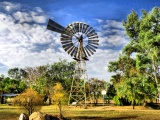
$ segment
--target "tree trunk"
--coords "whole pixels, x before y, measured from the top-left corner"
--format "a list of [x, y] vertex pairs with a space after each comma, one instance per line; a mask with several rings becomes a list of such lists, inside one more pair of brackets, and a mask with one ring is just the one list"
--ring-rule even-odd
[[51, 105], [51, 98], [49, 96], [49, 105]]
[[1, 99], [1, 104], [4, 104], [4, 96], [2, 96]]
[[59, 118], [60, 116], [60, 119], [63, 119], [62, 109], [62, 105], [60, 100], [58, 103], [58, 105], [60, 114]]
[[135, 100], [133, 99], [132, 102], [132, 106], [134, 110], [135, 107]]
[[154, 75], [156, 84], [158, 87], [158, 80], [157, 75], [157, 71], [155, 63], [155, 61], [153, 61], [153, 66], [155, 77]]
[[145, 100], [146, 96], [147, 95], [144, 95], [143, 106], [144, 108], [146, 105], [146, 98]]

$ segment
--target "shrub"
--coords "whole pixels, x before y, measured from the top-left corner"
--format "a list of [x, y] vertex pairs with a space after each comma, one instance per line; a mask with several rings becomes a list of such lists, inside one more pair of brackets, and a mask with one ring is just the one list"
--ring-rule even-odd
[[18, 96], [14, 98], [12, 102], [13, 102], [14, 106], [15, 105], [23, 106], [26, 110], [27, 109], [29, 116], [35, 109], [36, 108], [40, 107], [43, 103], [43, 97], [42, 97], [38, 94], [39, 93], [34, 90], [30, 88], [28, 89], [26, 89], [24, 93], [23, 91], [23, 93], [18, 95]]

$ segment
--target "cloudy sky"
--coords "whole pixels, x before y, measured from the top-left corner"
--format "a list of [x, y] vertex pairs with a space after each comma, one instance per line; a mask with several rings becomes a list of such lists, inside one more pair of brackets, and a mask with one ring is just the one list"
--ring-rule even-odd
[[59, 58], [63, 59], [67, 59], [68, 61], [72, 61], [72, 59], [63, 49], [60, 42], [60, 34], [47, 30], [46, 28], [49, 17], [50, 18], [65, 27], [69, 24], [76, 21], [80, 22], [84, 22], [88, 24], [94, 28], [98, 34], [100, 43], [99, 47], [96, 53], [92, 56], [91, 56], [87, 62], [87, 70], [89, 78], [94, 77], [99, 79], [103, 79], [109, 82], [111, 74], [107, 72], [107, 66], [109, 61], [116, 60], [124, 45], [126, 45], [129, 41], [125, 35], [124, 29], [122, 25], [122, 20], [126, 20], [127, 15], [134, 9], [140, 16], [142, 8], [149, 11], [154, 7], [160, 5], [160, 0], [0, 0], [0, 75], [3, 74], [7, 75], [7, 69], [17, 67], [22, 68], [30, 66], [32, 67], [49, 64], [59, 61]]

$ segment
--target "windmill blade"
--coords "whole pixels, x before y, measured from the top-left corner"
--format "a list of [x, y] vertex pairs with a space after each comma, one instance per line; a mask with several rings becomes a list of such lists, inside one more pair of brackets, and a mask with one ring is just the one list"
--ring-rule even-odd
[[66, 41], [73, 40], [71, 38], [60, 38], [61, 41]]
[[61, 33], [61, 38], [72, 38], [72, 36], [68, 34], [64, 34], [62, 35]]
[[67, 29], [73, 34], [75, 34], [75, 31], [73, 29], [72, 24], [70, 24], [65, 28]]
[[92, 36], [87, 39], [94, 39], [99, 37], [97, 36]]
[[98, 47], [91, 44], [87, 44], [90, 46], [96, 49], [98, 48]]
[[73, 37], [67, 34], [61, 34], [61, 37]]
[[71, 39], [67, 38], [69, 39], [65, 38], [60, 38], [61, 41], [71, 41], [73, 39]]
[[87, 45], [88, 47], [89, 49], [90, 47], [90, 51], [91, 49], [94, 53], [95, 52], [97, 51], [89, 45]]
[[76, 23], [72, 23], [69, 25], [72, 30], [75, 35], [76, 33], [76, 29], [74, 24]]
[[64, 29], [64, 34], [68, 35], [69, 36], [73, 36], [73, 32], [72, 34], [68, 29]]
[[94, 34], [88, 34], [87, 37], [96, 36], [98, 36], [97, 33], [92, 33]]
[[65, 52], [67, 52], [70, 48], [72, 46], [64, 48]]
[[66, 52], [69, 54], [70, 54], [75, 47], [74, 45]]
[[69, 26], [75, 35], [76, 31], [73, 24], [69, 24]]
[[100, 44], [93, 42], [88, 42], [88, 44], [93, 44], [98, 46]]
[[73, 39], [62, 39], [62, 38], [59, 40], [64, 41], [71, 41]]
[[98, 35], [96, 34], [91, 34], [91, 35], [86, 37], [91, 38], [97, 36], [98, 38]]
[[83, 26], [82, 33], [84, 33], [84, 29], [85, 30], [87, 26], [84, 22]]
[[84, 24], [84, 25], [82, 33], [86, 33], [87, 29], [88, 31], [89, 25]]
[[55, 32], [62, 33], [63, 33], [63, 31], [65, 28], [57, 23], [50, 19], [49, 19], [48, 23], [47, 28], [48, 29]]
[[93, 55], [94, 54], [88, 46], [87, 44], [86, 49]]
[[75, 51], [77, 47], [75, 47], [71, 53], [70, 55], [73, 56]]
[[91, 39], [91, 41], [89, 38], [88, 42], [99, 42], [99, 40], [95, 40]]
[[74, 44], [72, 43], [68, 43], [70, 44], [65, 44], [61, 46], [64, 48], [64, 49], [72, 46]]
[[67, 25], [66, 30], [73, 35], [74, 34], [75, 34], [73, 30], [68, 26]]
[[91, 27], [86, 31], [85, 35], [86, 34], [87, 34], [94, 29]]
[[60, 43], [64, 44], [68, 44], [73, 42], [71, 41], [63, 41]]
[[87, 56], [87, 55], [83, 47], [82, 46], [82, 50], [85, 56], [86, 58]]
[[90, 54], [85, 46], [84, 49], [87, 53], [89, 57], [90, 55]]
[[92, 30], [87, 33], [87, 35], [92, 34], [96, 33], [94, 32], [96, 31], [92, 29]]
[[74, 23], [74, 25], [77, 33], [78, 31], [79, 33], [79, 23], [78, 22]]
[[80, 23], [80, 32], [82, 32], [82, 29], [83, 25], [82, 27], [83, 23], [81, 21]]
[[76, 57], [78, 50], [77, 46], [76, 48], [75, 46], [75, 52], [74, 50], [73, 56]]
[[72, 23], [73, 28], [76, 35], [76, 31], [77, 32], [75, 27], [75, 23]]

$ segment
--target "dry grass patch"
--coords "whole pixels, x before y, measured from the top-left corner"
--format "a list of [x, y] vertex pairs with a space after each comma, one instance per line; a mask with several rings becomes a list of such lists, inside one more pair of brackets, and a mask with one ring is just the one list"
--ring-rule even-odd
[[[92, 107], [88, 107], [88, 109], [86, 109], [78, 107], [70, 106], [72, 107], [64, 106], [63, 109], [63, 114], [66, 118], [83, 119], [90, 119], [109, 120], [114, 120], [118, 119], [125, 120], [131, 120], [129, 119], [136, 120], [156, 120], [160, 119], [160, 110], [154, 110], [150, 108], [140, 107], [142, 106], [136, 106], [134, 110], [133, 111], [132, 106], [123, 106], [125, 107], [117, 106], [108, 106]], [[0, 107], [0, 120], [18, 120], [20, 114], [23, 112], [27, 113], [27, 111], [26, 111], [22, 108], [14, 106], [2, 105]], [[42, 106], [40, 111], [44, 113], [50, 114], [53, 115], [58, 115], [59, 113], [57, 106], [56, 106], [50, 105], [52, 106]]]

